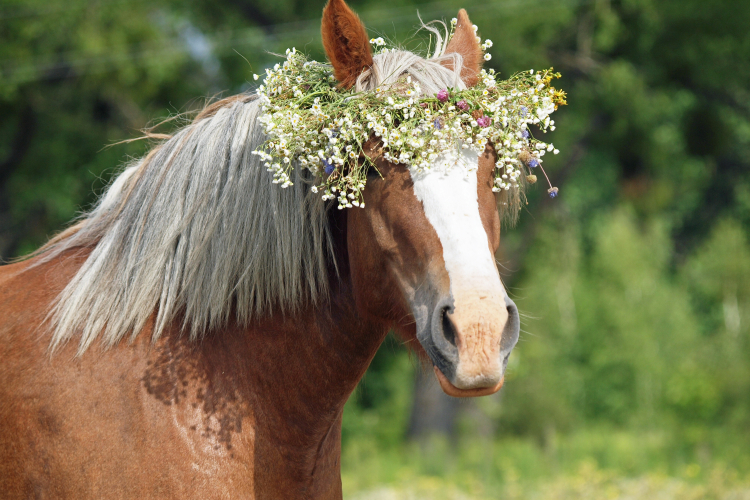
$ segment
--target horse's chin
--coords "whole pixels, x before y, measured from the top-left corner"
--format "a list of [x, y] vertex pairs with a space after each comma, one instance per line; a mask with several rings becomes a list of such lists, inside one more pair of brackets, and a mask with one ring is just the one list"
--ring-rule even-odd
[[442, 389], [447, 395], [454, 397], [476, 397], [490, 395], [496, 393], [503, 385], [504, 381], [504, 377], [494, 386], [470, 389], [460, 389], [453, 385], [437, 367], [433, 365], [434, 371]]

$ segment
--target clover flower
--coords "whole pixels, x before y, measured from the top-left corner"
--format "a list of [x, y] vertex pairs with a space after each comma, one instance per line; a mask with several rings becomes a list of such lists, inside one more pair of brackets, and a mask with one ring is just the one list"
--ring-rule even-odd
[[441, 102], [445, 102], [448, 100], [449, 96], [447, 89], [442, 89], [438, 91], [436, 95], [437, 99]]
[[476, 120], [476, 124], [477, 123], [479, 127], [485, 128], [489, 126], [491, 122], [489, 117], [485, 116], [482, 116]]
[[469, 109], [469, 105], [465, 100], [461, 100], [456, 103], [456, 107], [457, 107], [462, 110], [465, 111]]

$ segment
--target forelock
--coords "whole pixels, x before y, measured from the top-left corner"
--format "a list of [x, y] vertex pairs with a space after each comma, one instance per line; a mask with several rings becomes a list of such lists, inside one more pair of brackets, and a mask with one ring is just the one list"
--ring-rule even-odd
[[423, 95], [434, 95], [441, 89], [449, 88], [466, 89], [465, 85], [461, 79], [462, 57], [458, 53], [443, 54], [427, 59], [408, 51], [402, 50], [394, 50], [374, 55], [372, 67], [361, 74], [357, 80], [355, 88], [358, 92], [375, 90], [377, 87], [393, 85], [400, 79], [407, 76], [411, 76], [413, 81], [419, 83]]

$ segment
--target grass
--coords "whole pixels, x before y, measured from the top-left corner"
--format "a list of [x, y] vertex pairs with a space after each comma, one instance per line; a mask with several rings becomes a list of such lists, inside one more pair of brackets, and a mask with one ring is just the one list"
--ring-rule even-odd
[[452, 444], [438, 437], [426, 443], [400, 445], [384, 449], [371, 439], [352, 439], [344, 445], [342, 460], [342, 476], [345, 498], [355, 500], [411, 500], [560, 499], [632, 499], [729, 500], [750, 499], [750, 462], [743, 442], [719, 431], [696, 443], [690, 443], [689, 433], [639, 432], [596, 429], [550, 438], [543, 443], [530, 438], [464, 439]]

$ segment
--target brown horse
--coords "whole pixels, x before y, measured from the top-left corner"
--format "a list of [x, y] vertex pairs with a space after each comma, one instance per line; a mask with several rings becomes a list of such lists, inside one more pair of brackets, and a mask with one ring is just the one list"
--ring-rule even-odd
[[[493, 256], [499, 244], [500, 218], [492, 186], [496, 152], [490, 144], [481, 155], [466, 153], [458, 160], [467, 168], [446, 170], [439, 164], [423, 173], [381, 159], [375, 139], [365, 147], [383, 176], [372, 176], [364, 193], [366, 209], [333, 210], [310, 191], [310, 178], [302, 171], [291, 188], [280, 190], [252, 152], [263, 142], [255, 96], [241, 95], [217, 103], [122, 173], [87, 217], [51, 241], [32, 258], [0, 269], [0, 494], [5, 498], [341, 498], [340, 430], [343, 407], [390, 328], [427, 355], [445, 392], [453, 396], [480, 396], [498, 391], [519, 329], [518, 311], [502, 287]], [[388, 83], [395, 69], [420, 81], [425, 92], [476, 82], [482, 55], [465, 11], [460, 11], [456, 35], [437, 57], [427, 60], [406, 52], [371, 55], [364, 27], [342, 0], [330, 0], [323, 14], [323, 41], [338, 80], [364, 89]]]

